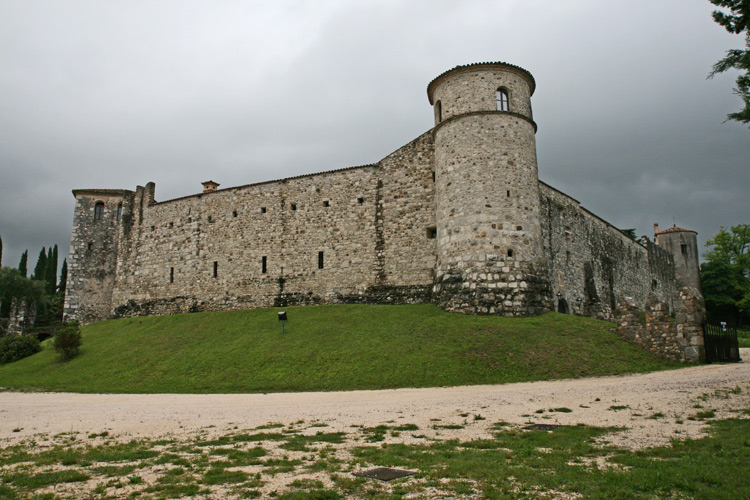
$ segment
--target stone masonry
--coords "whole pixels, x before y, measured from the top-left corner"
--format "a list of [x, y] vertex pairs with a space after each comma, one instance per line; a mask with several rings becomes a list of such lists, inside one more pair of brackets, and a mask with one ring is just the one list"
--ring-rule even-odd
[[674, 253], [645, 240], [636, 242], [580, 205], [576, 200], [538, 180], [534, 122], [530, 103], [536, 82], [527, 70], [504, 63], [482, 63], [454, 68], [437, 77], [428, 85], [428, 98], [434, 109], [435, 127], [373, 164], [215, 190], [217, 183], [206, 181], [212, 190], [157, 203], [153, 182], [134, 189], [77, 189], [64, 315], [85, 323], [113, 317], [320, 303], [436, 303], [450, 312], [527, 316], [551, 310], [612, 319], [617, 302], [628, 296], [643, 308], [650, 293], [672, 306], [675, 289]]
[[673, 319], [667, 303], [650, 294], [646, 303], [642, 321], [642, 313], [632, 299], [626, 298], [618, 303], [615, 315], [618, 325], [616, 332], [627, 340], [669, 359], [687, 362], [705, 362], [705, 352], [703, 332], [703, 324], [705, 317], [705, 310], [703, 298], [695, 288], [683, 287], [677, 291], [674, 300], [676, 311]]

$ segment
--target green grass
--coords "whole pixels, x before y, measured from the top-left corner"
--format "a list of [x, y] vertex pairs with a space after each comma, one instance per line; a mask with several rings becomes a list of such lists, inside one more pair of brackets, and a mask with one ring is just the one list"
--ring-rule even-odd
[[[267, 452], [253, 444], [233, 441], [236, 434], [225, 434], [216, 440], [215, 448], [203, 446], [204, 454], [185, 454], [183, 450], [197, 448], [196, 436], [170, 441], [135, 440], [123, 445], [113, 441], [102, 444], [78, 443], [74, 451], [81, 457], [96, 457], [96, 462], [77, 461], [61, 464], [71, 449], [64, 436], [52, 437], [54, 444], [42, 450], [32, 441], [0, 449], [0, 498], [61, 500], [133, 498], [152, 500], [186, 497], [209, 498], [263, 498], [323, 500], [366, 498], [373, 500], [393, 500], [407, 496], [417, 499], [462, 497], [524, 500], [550, 498], [641, 500], [731, 500], [750, 497], [750, 486], [746, 472], [750, 457], [750, 419], [708, 420], [709, 434], [699, 439], [673, 440], [669, 445], [632, 451], [605, 444], [599, 438], [621, 430], [580, 425], [563, 427], [552, 431], [523, 431], [519, 426], [502, 422], [488, 425], [486, 438], [467, 441], [435, 438], [421, 444], [367, 443], [368, 427], [351, 434], [331, 433], [308, 436], [310, 441], [326, 445], [315, 453], [322, 459], [312, 463], [313, 456], [299, 459], [285, 457], [265, 458], [240, 470], [236, 469], [247, 457], [262, 458]], [[352, 476], [354, 471], [375, 466], [387, 466], [411, 470], [416, 474], [387, 483]], [[293, 479], [282, 486], [268, 484], [268, 479], [278, 473], [291, 473]], [[152, 457], [135, 466], [130, 460], [140, 452]], [[164, 467], [179, 456], [187, 462], [183, 465]], [[339, 459], [333, 458], [337, 450], [350, 449]], [[237, 451], [239, 462], [226, 462]], [[265, 447], [277, 444], [274, 439], [263, 441]], [[56, 494], [41, 492], [52, 487]], [[294, 440], [296, 435], [288, 434], [286, 440]], [[227, 443], [240, 448], [223, 448]]]
[[59, 362], [49, 346], [33, 356], [0, 367], [0, 387], [22, 390], [70, 391], [88, 393], [226, 393], [371, 389], [491, 384], [652, 371], [681, 365], [665, 362], [612, 334], [613, 324], [583, 317], [550, 313], [535, 318], [510, 318], [451, 314], [429, 304], [401, 306], [340, 305], [285, 308], [290, 318], [282, 335], [275, 308], [133, 318], [100, 322], [83, 327], [83, 342], [80, 355], [67, 363]]

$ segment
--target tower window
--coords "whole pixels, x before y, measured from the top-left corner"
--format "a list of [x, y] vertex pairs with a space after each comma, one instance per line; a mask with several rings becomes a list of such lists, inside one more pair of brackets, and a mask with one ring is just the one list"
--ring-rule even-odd
[[434, 227], [430, 227], [426, 229], [427, 238], [430, 239], [436, 239], [437, 237], [437, 229]]
[[514, 253], [513, 249], [509, 248], [507, 250], [507, 256], [509, 257], [513, 257]]
[[359, 204], [363, 204], [364, 203], [364, 199], [363, 197], [359, 197], [358, 196], [357, 201]]
[[213, 277], [216, 278], [218, 277], [218, 263], [219, 262], [215, 261], [213, 263]]
[[290, 204], [290, 208], [292, 211], [296, 211], [297, 209], [297, 205], [296, 203], [292, 203]]
[[442, 107], [441, 102], [439, 99], [435, 104], [435, 117], [436, 123], [440, 123], [442, 120]]
[[236, 218], [238, 215], [238, 213], [235, 209], [232, 213], [232, 216]]
[[267, 256], [262, 256], [262, 260], [261, 262], [262, 268], [261, 270], [262, 274], [266, 274], [267, 272]]
[[497, 110], [502, 111], [509, 111], [509, 101], [508, 94], [507, 90], [501, 87], [497, 89], [496, 94], [496, 102]]
[[435, 182], [436, 180], [436, 175], [435, 171], [432, 171], [432, 181]]
[[93, 248], [93, 243], [91, 242], [90, 241], [87, 245], [87, 248], [90, 252]]
[[688, 248], [687, 244], [681, 244], [681, 252], [683, 255], [687, 255], [688, 253]]
[[116, 219], [119, 221], [121, 219], [122, 215], [122, 203], [121, 203], [117, 205]]
[[265, 206], [261, 206], [263, 207], [260, 207], [260, 212], [264, 214], [268, 211], [267, 210]]
[[323, 206], [325, 207], [329, 207], [330, 205], [330, 204], [329, 200], [324, 200], [323, 202]]
[[169, 276], [170, 283], [174, 283], [174, 267], [171, 267], [170, 270], [170, 278]]
[[506, 190], [506, 196], [509, 197], [511, 196], [510, 191], [511, 190]]
[[94, 218], [95, 220], [99, 220], [103, 219], [104, 206], [104, 202], [98, 202], [95, 204], [94, 211]]
[[318, 269], [323, 269], [324, 267], [324, 253], [323, 251], [319, 251], [318, 256]]

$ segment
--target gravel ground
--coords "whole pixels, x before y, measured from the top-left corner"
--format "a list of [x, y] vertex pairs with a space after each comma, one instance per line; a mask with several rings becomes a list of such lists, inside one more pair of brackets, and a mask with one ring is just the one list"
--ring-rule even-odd
[[[700, 411], [714, 410], [717, 419], [740, 415], [738, 410], [750, 409], [750, 360], [743, 363], [693, 366], [682, 369], [639, 375], [484, 386], [314, 393], [239, 394], [184, 395], [180, 394], [92, 394], [0, 392], [0, 444], [6, 446], [32, 437], [39, 438], [65, 432], [99, 433], [105, 431], [124, 440], [134, 437], [186, 437], [194, 433], [225, 434], [233, 429], [248, 429], [271, 423], [289, 424], [300, 421], [325, 423], [327, 432], [350, 431], [353, 425], [374, 426], [389, 422], [398, 424], [413, 423], [437, 437], [467, 439], [490, 436], [490, 425], [499, 421], [514, 423], [582, 424], [623, 427], [628, 430], [611, 435], [611, 442], [634, 449], [668, 443], [671, 438], [698, 437], [706, 424], [695, 415]], [[466, 424], [460, 429], [441, 429], [436, 424]], [[750, 359], [750, 349], [741, 349], [742, 359]]]

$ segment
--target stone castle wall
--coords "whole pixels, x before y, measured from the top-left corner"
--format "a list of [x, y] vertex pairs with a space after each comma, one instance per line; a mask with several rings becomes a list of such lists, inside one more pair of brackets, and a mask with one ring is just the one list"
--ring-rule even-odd
[[540, 183], [541, 193], [543, 244], [556, 310], [611, 320], [618, 300], [623, 297], [634, 297], [638, 307], [643, 308], [648, 294], [653, 293], [670, 303], [675, 291], [674, 265], [671, 254], [649, 242], [645, 246], [634, 240], [581, 206], [578, 201], [544, 183]]
[[[675, 291], [674, 261], [669, 253], [649, 243], [641, 245], [579, 205], [576, 200], [538, 181], [534, 124], [530, 99], [536, 85], [530, 72], [501, 62], [457, 67], [437, 77], [428, 87], [428, 98], [435, 108], [436, 126], [374, 164], [213, 191], [156, 203], [154, 183], [130, 190], [77, 190], [64, 317], [85, 323], [110, 317], [321, 303], [404, 303], [435, 302], [447, 310], [474, 314], [535, 315], [552, 309], [610, 319], [620, 297], [631, 296], [642, 306], [650, 292], [668, 301]], [[497, 89], [508, 94], [508, 109], [497, 109]], [[105, 205], [101, 219], [94, 217], [97, 203]]]

